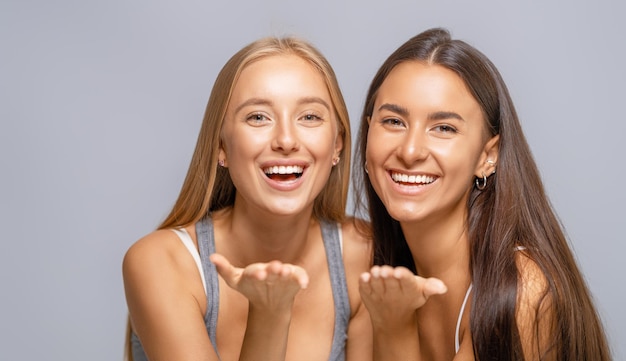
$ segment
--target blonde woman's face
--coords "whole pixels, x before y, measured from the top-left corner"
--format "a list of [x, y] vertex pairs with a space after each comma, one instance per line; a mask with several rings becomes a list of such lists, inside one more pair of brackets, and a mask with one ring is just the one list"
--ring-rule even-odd
[[411, 61], [398, 64], [383, 82], [376, 98], [368, 132], [366, 156], [371, 183], [392, 217], [401, 222], [414, 222], [458, 215], [464, 218], [469, 193], [472, 188], [475, 177], [490, 170], [485, 168], [487, 157], [497, 157], [486, 133], [482, 110], [459, 76], [444, 67]]
[[236, 189], [235, 208], [239, 205], [256, 212], [267, 212], [278, 215], [289, 215], [312, 210], [313, 202], [328, 180], [333, 164], [333, 159], [339, 155], [342, 147], [342, 141], [338, 134], [334, 108], [323, 77], [308, 62], [294, 55], [277, 55], [261, 59], [245, 67], [233, 90], [223, 127], [220, 159], [225, 161]]

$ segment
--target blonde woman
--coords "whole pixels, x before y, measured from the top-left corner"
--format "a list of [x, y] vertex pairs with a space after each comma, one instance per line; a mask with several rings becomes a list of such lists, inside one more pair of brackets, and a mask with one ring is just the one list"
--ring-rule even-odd
[[123, 273], [131, 327], [128, 353], [136, 360], [371, 360], [370, 320], [358, 294], [358, 275], [369, 268], [370, 244], [356, 232], [354, 222], [344, 216], [349, 174], [350, 137], [348, 114], [332, 68], [318, 50], [306, 42], [293, 38], [265, 38], [252, 43], [239, 51], [225, 64], [214, 84], [191, 163], [179, 197], [169, 215], [157, 230], [133, 244], [124, 258]]

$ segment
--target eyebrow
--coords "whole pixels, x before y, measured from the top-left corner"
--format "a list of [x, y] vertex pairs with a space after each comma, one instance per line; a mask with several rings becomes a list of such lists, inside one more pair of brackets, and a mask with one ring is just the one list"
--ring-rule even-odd
[[408, 109], [405, 108], [395, 104], [385, 103], [380, 106], [378, 110], [379, 111], [383, 110], [387, 110], [398, 114], [402, 116], [406, 117], [410, 114], [409, 113]]
[[[448, 119], [452, 118], [464, 121], [464, 118], [457, 113], [452, 111], [439, 111], [433, 112], [428, 114], [427, 119], [430, 120], [439, 120]], [[395, 104], [386, 103], [379, 106], [379, 111], [383, 110], [387, 110], [395, 113], [399, 115], [404, 117], [408, 117], [409, 113], [408, 109], [399, 105]]]
[[458, 113], [450, 111], [437, 111], [439, 112], [429, 113], [428, 115], [428, 119], [431, 120], [441, 120], [448, 119], [452, 118], [464, 121], [464, 118], [459, 115]]
[[261, 98], [250, 98], [242, 103], [235, 109], [235, 113], [237, 113], [243, 108], [247, 106], [254, 105], [262, 105], [271, 106], [274, 104], [269, 100]]
[[[247, 106], [254, 105], [258, 105], [273, 106], [274, 103], [271, 100], [262, 98], [251, 98], [238, 105], [234, 112], [239, 112], [243, 108]], [[319, 97], [312, 96], [310, 97], [305, 97], [298, 99], [298, 105], [308, 104], [313, 103], [317, 103], [322, 105], [330, 111], [331, 107], [325, 100]]]
[[320, 104], [327, 108], [327, 110], [331, 111], [331, 106], [323, 99], [319, 97], [313, 96], [309, 96], [311, 97], [304, 97], [299, 99], [298, 102], [299, 105], [305, 104], [316, 103]]

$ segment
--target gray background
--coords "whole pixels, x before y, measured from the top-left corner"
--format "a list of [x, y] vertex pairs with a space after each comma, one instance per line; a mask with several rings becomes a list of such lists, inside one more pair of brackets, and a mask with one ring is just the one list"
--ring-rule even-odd
[[292, 34], [308, 38], [326, 54], [338, 74], [355, 128], [368, 83], [385, 57], [409, 37], [432, 26], [444, 26], [485, 52], [500, 69], [509, 86], [552, 201], [563, 222], [605, 322], [617, 360], [626, 358], [626, 320], [624, 282], [624, 212], [625, 143], [624, 94], [626, 53], [623, 3], [616, 1], [456, 1], [286, 1], [184, 1], [133, 0], [85, 1], [3, 0], [0, 4], [0, 222], [0, 359], [7, 360], [121, 360], [126, 312], [120, 269], [122, 256], [131, 243], [152, 230], [170, 209], [178, 193], [189, 162], [205, 106], [216, 73], [232, 53], [259, 36]]

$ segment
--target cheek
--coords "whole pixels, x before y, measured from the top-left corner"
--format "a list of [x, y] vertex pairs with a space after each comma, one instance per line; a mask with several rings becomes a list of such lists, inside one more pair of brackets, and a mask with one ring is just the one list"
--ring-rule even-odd
[[370, 128], [367, 135], [366, 150], [366, 158], [369, 164], [373, 164], [376, 160], [376, 156], [382, 154], [384, 151], [384, 146], [385, 142], [381, 142], [382, 135], [377, 132], [375, 128]]
[[439, 144], [441, 145], [431, 147], [431, 152], [436, 158], [440, 160], [440, 166], [444, 168], [444, 172], [450, 174], [455, 174], [460, 180], [473, 179], [474, 168], [480, 153], [479, 149], [475, 146], [469, 146], [466, 144]]
[[378, 194], [380, 190], [379, 184], [382, 180], [382, 175], [377, 171], [383, 168], [384, 163], [390, 152], [389, 149], [391, 142], [387, 141], [381, 141], [382, 139], [381, 134], [377, 134], [375, 131], [368, 132], [367, 144], [365, 151], [366, 171], [368, 171], [367, 175]]
[[330, 158], [334, 157], [336, 144], [338, 137], [332, 129], [321, 131], [314, 131], [303, 129], [299, 136], [300, 142], [308, 148], [310, 152], [319, 158]]

